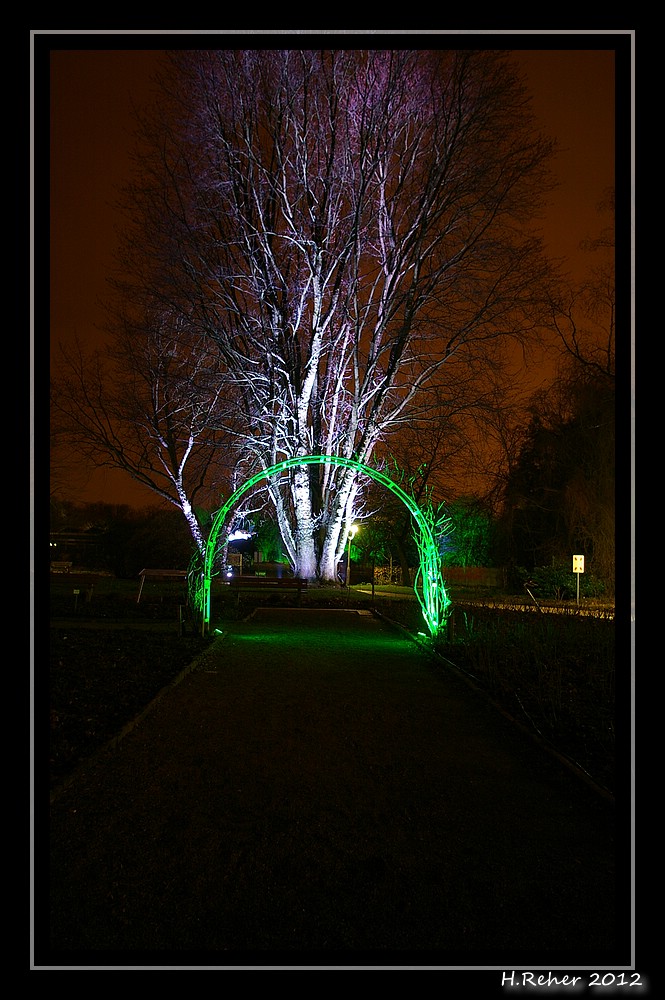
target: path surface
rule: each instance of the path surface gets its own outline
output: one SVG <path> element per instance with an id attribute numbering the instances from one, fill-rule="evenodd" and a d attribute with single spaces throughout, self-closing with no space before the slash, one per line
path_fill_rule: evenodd
<path id="1" fill-rule="evenodd" d="M 264 609 L 218 638 L 198 669 L 173 688 L 120 744 L 78 776 L 50 807 L 50 914 L 38 921 L 36 964 L 103 965 L 303 965 L 339 964 L 529 967 L 537 963 L 573 967 L 629 964 L 628 910 L 617 912 L 616 899 L 625 877 L 622 840 L 616 864 L 614 807 L 541 750 L 456 675 L 432 664 L 423 650 L 394 628 L 366 612 Z M 37 899 L 44 869 L 36 865 Z"/>

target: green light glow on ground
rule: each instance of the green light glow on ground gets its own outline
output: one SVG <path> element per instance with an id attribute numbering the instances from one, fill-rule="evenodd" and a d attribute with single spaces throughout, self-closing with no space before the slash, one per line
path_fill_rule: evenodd
<path id="1" fill-rule="evenodd" d="M 234 644 L 250 645 L 270 643 L 271 647 L 278 647 L 283 644 L 292 651 L 294 643 L 293 636 L 299 634 L 299 630 L 291 631 L 286 625 L 281 631 L 275 631 L 269 624 L 264 627 L 258 625 L 259 631 L 251 633 L 238 634 L 233 632 L 232 639 Z M 344 634 L 344 648 L 351 652 L 362 652 L 363 648 L 369 648 L 374 651 L 382 646 L 393 650 L 400 641 L 392 632 L 388 635 L 364 635 L 351 632 Z M 308 633 L 307 646 L 308 650 L 327 646 L 330 640 L 330 632 L 325 629 L 312 628 Z M 412 641 L 405 637 L 402 641 L 406 648 Z M 275 660 L 275 668 L 282 668 L 282 662 Z"/>
<path id="2" fill-rule="evenodd" d="M 358 461 L 337 456 L 308 455 L 287 459 L 274 465 L 253 476 L 234 492 L 214 517 L 206 548 L 202 585 L 199 598 L 202 614 L 202 628 L 204 632 L 209 628 L 210 616 L 211 583 L 218 536 L 230 511 L 234 508 L 243 495 L 263 480 L 279 474 L 288 469 L 300 466 L 330 464 L 360 472 L 386 487 L 401 500 L 413 516 L 417 526 L 416 538 L 420 559 L 419 569 L 414 588 L 430 635 L 434 638 L 444 625 L 450 604 L 441 572 L 438 546 L 430 526 L 430 520 L 414 499 L 385 474 Z"/>

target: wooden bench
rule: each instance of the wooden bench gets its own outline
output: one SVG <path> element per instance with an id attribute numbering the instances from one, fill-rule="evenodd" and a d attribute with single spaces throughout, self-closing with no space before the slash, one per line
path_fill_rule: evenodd
<path id="1" fill-rule="evenodd" d="M 236 593 L 237 603 L 239 603 L 241 592 L 246 591 L 264 592 L 269 591 L 283 592 L 288 591 L 297 591 L 299 604 L 302 591 L 307 589 L 308 583 L 307 579 L 288 577 L 267 577 L 247 575 L 243 576 L 231 577 L 228 581 L 229 588 Z"/>
<path id="2" fill-rule="evenodd" d="M 51 561 L 50 566 L 50 572 L 58 574 L 68 574 L 71 570 L 73 565 L 71 561 Z"/>

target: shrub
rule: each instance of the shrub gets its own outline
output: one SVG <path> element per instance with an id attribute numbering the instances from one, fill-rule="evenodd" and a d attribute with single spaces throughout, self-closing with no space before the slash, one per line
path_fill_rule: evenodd
<path id="1" fill-rule="evenodd" d="M 520 582 L 524 588 L 530 581 L 534 584 L 533 590 L 536 595 L 545 599 L 566 600 L 577 599 L 577 580 L 569 565 L 557 564 L 547 567 L 537 567 L 529 572 L 521 566 L 517 571 Z M 581 597 L 601 597 L 605 592 L 605 584 L 592 573 L 582 573 L 580 577 L 580 585 L 579 592 Z"/>

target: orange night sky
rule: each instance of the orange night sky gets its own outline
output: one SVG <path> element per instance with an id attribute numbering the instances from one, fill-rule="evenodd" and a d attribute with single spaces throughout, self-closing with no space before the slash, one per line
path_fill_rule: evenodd
<path id="1" fill-rule="evenodd" d="M 51 150 L 50 169 L 50 326 L 51 348 L 76 336 L 85 341 L 98 335 L 96 328 L 102 317 L 98 303 L 106 294 L 106 280 L 114 261 L 116 217 L 112 206 L 118 189 L 128 178 L 131 137 L 131 108 L 149 101 L 151 82 L 162 49 L 171 44 L 168 35 L 99 35 L 99 49 L 90 34 L 43 33 L 49 37 Z M 524 71 L 543 130 L 557 139 L 561 149 L 554 166 L 560 185 L 552 194 L 543 229 L 551 255 L 566 258 L 573 273 L 580 268 L 579 242 L 597 233 L 603 221 L 596 208 L 606 189 L 615 185 L 615 70 L 621 101 L 630 105 L 630 33 L 548 33 L 505 36 L 504 41 Z M 141 505 L 155 503 L 157 498 L 120 473 L 95 472 L 74 499 Z M 223 30 L 200 44 L 224 46 Z M 409 43 L 407 35 L 395 33 L 396 46 Z M 472 37 L 473 47 L 487 43 L 484 34 Z M 36 234 L 47 230 L 44 220 L 35 219 Z M 435 44 L 444 44 L 445 35 L 432 34 Z M 631 143 L 631 136 L 624 126 L 622 143 Z M 38 161 L 33 165 L 37 174 L 46 167 Z M 246 47 L 251 47 L 255 37 L 249 32 Z"/>

